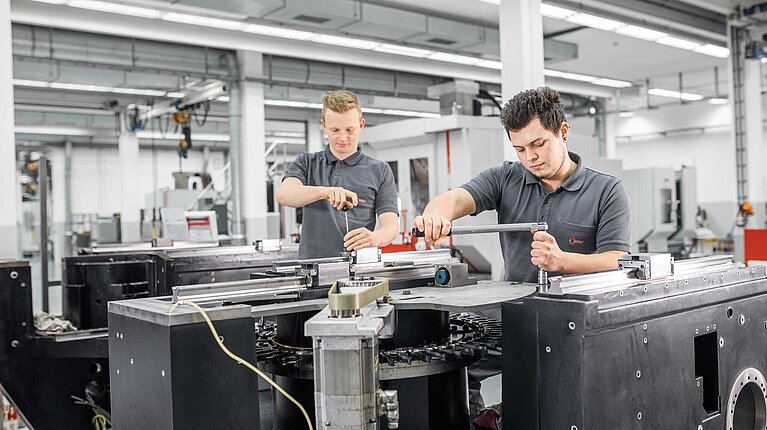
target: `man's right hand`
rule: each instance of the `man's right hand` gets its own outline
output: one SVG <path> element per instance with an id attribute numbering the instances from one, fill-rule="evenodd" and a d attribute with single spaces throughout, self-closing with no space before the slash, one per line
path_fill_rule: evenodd
<path id="1" fill-rule="evenodd" d="M 349 206 L 354 207 L 358 205 L 358 199 L 357 194 L 341 187 L 326 187 L 327 193 L 327 198 L 332 206 L 339 210 L 343 209 L 344 206 Z"/>
<path id="2" fill-rule="evenodd" d="M 415 217 L 413 222 L 413 226 L 420 231 L 424 231 L 424 238 L 427 243 L 434 242 L 434 246 L 439 246 L 448 235 L 452 227 L 452 222 L 446 217 L 434 214 L 425 214 Z"/>

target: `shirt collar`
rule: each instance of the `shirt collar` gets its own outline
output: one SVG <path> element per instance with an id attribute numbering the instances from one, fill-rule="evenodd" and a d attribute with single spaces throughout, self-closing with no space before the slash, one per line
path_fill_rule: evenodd
<path id="1" fill-rule="evenodd" d="M 585 174 L 583 164 L 580 156 L 572 152 L 567 152 L 571 160 L 576 163 L 576 169 L 564 182 L 561 187 L 568 191 L 576 191 L 581 188 L 585 180 Z M 525 169 L 525 185 L 535 184 L 539 184 L 540 180 L 532 173 L 529 170 Z"/>
<path id="2" fill-rule="evenodd" d="M 342 161 L 349 165 L 355 165 L 364 157 L 359 146 L 358 149 L 355 153 L 343 160 L 340 160 L 331 152 L 329 143 L 325 148 L 325 156 L 329 164 L 331 164 L 335 162 Z"/>

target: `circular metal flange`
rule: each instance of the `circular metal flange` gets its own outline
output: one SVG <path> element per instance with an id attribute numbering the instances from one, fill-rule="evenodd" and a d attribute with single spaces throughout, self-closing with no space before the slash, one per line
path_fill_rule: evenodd
<path id="1" fill-rule="evenodd" d="M 748 368 L 742 372 L 734 381 L 726 406 L 726 430 L 745 429 L 751 430 L 751 424 L 754 430 L 767 428 L 767 382 L 761 372 L 754 368 Z"/>

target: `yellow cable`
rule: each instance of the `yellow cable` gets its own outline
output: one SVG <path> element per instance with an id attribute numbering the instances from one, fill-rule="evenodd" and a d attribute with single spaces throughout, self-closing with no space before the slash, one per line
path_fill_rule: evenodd
<path id="1" fill-rule="evenodd" d="M 181 300 L 172 305 L 168 313 L 172 313 L 179 305 L 188 305 L 194 307 L 202 316 L 205 320 L 218 345 L 227 355 L 238 363 L 247 367 L 275 388 L 279 392 L 298 407 L 300 409 L 306 420 L 309 430 L 313 430 L 313 426 L 309 415 L 301 404 L 276 383 L 250 363 L 231 352 L 224 344 L 217 332 L 212 322 L 206 312 L 197 304 L 191 301 L 185 300 Z"/>
<path id="2" fill-rule="evenodd" d="M 107 428 L 107 420 L 105 416 L 99 413 L 97 413 L 92 419 L 92 423 L 93 423 L 96 430 L 106 430 Z"/>

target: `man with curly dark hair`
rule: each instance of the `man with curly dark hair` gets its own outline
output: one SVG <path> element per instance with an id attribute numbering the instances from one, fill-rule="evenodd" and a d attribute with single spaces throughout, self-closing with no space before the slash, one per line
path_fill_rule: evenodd
<path id="1" fill-rule="evenodd" d="M 537 282 L 538 267 L 556 275 L 594 272 L 617 268 L 617 259 L 630 251 L 630 214 L 628 198 L 620 179 L 585 167 L 580 157 L 567 149 L 569 127 L 558 91 L 547 87 L 522 91 L 508 101 L 502 109 L 501 122 L 519 158 L 517 162 L 506 161 L 503 165 L 487 169 L 466 183 L 433 199 L 414 221 L 414 226 L 425 233 L 425 240 L 439 245 L 446 237 L 454 220 L 469 215 L 476 215 L 487 210 L 497 210 L 499 223 L 546 222 L 550 228 L 546 232 L 538 231 L 531 236 L 518 233 L 500 233 L 500 239 L 505 268 L 504 281 Z M 483 407 L 479 389 L 479 381 L 500 372 L 500 360 L 484 360 L 469 370 L 470 399 L 474 410 Z"/>

